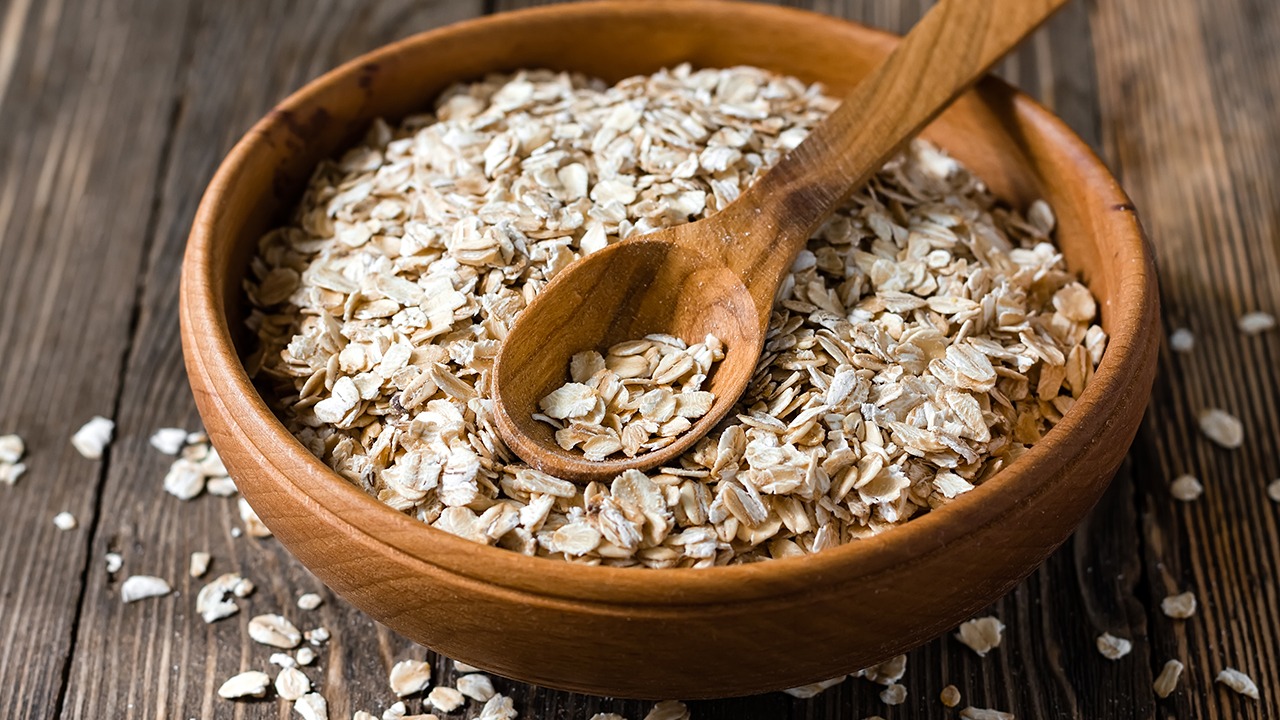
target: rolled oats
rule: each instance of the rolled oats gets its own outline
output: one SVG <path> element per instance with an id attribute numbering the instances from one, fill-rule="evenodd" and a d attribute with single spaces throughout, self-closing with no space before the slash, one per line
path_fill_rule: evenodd
<path id="1" fill-rule="evenodd" d="M 328 712 L 327 703 L 324 697 L 318 693 L 310 692 L 300 697 L 295 701 L 294 708 L 297 713 L 305 720 L 328 720 Z"/>
<path id="2" fill-rule="evenodd" d="M 1263 312 L 1251 312 L 1243 315 L 1238 318 L 1238 327 L 1241 332 L 1247 335 L 1256 335 L 1274 329 L 1277 324 L 1276 318 L 1271 314 Z"/>
<path id="3" fill-rule="evenodd" d="M 534 473 L 511 454 L 493 430 L 491 369 L 503 338 L 527 303 L 567 264 L 618 240 L 712 215 L 724 208 L 838 104 L 818 87 L 753 68 L 703 69 L 682 66 L 612 85 L 570 74 L 529 70 L 450 88 L 430 113 L 408 118 L 397 128 L 376 122 L 361 145 L 318 168 L 292 222 L 262 237 L 246 287 L 260 349 L 247 361 L 251 374 L 274 387 L 274 403 L 291 431 L 338 474 L 388 505 L 449 533 L 524 553 L 590 564 L 701 567 L 810 553 L 880 533 L 958 498 L 992 477 L 1053 428 L 1086 388 L 1107 344 L 1093 297 L 1067 269 L 1051 238 L 1056 221 L 1047 202 L 1032 203 L 1024 215 L 997 202 L 980 180 L 928 142 L 915 141 L 817 231 L 781 286 L 755 376 L 727 420 L 670 466 L 580 486 Z M 642 449 L 678 436 L 711 398 L 700 389 L 716 353 L 708 343 L 661 354 L 684 341 L 649 337 L 616 352 L 581 354 L 570 366 L 570 384 L 541 409 L 566 442 L 595 458 Z M 627 425 L 608 426 L 604 398 L 627 400 Z M 680 384 L 675 400 L 643 379 Z"/>
<path id="4" fill-rule="evenodd" d="M 406 660 L 396 663 L 392 668 L 389 675 L 389 685 L 398 697 L 404 697 L 421 692 L 429 686 L 431 681 L 431 668 L 428 662 L 415 660 Z"/>
<path id="5" fill-rule="evenodd" d="M 120 589 L 122 601 L 128 603 L 143 599 L 168 595 L 171 591 L 171 587 L 167 581 L 160 577 L 141 575 L 135 575 L 127 578 L 122 584 Z"/>
<path id="6" fill-rule="evenodd" d="M 105 554 L 105 563 L 107 573 L 113 575 L 121 569 L 123 564 L 123 557 L 118 553 L 110 552 Z"/>
<path id="7" fill-rule="evenodd" d="M 899 705 L 905 701 L 907 694 L 905 686 L 895 683 L 886 687 L 879 695 L 881 701 L 888 705 Z"/>
<path id="8" fill-rule="evenodd" d="M 199 578 L 205 575 L 211 561 L 211 555 L 206 552 L 198 551 L 191 554 L 189 562 L 189 576 L 193 578 Z"/>
<path id="9" fill-rule="evenodd" d="M 100 459 L 105 449 L 112 440 L 115 424 L 112 420 L 99 416 L 94 416 L 74 434 L 71 441 L 76 450 L 83 456 L 89 459 Z"/>
<path id="10" fill-rule="evenodd" d="M 301 642 L 301 634 L 294 625 L 282 616 L 274 614 L 264 614 L 252 618 L 248 626 L 248 633 L 253 640 L 261 644 L 284 649 L 293 649 Z"/>
<path id="11" fill-rule="evenodd" d="M 495 690 L 489 677 L 483 674 L 474 673 L 461 676 L 455 681 L 456 689 L 463 695 L 480 702 L 486 702 L 495 695 Z"/>
<path id="12" fill-rule="evenodd" d="M 682 702 L 674 700 L 666 700 L 656 703 L 643 720 L 690 720 L 690 714 L 686 706 Z"/>
<path id="13" fill-rule="evenodd" d="M 963 709 L 960 713 L 961 720 L 1016 720 L 1014 714 L 991 709 L 983 709 L 970 706 Z"/>
<path id="14" fill-rule="evenodd" d="M 217 692 L 220 697 L 227 699 L 235 699 L 247 697 L 263 697 L 271 683 L 270 677 L 265 673 L 258 671 L 247 671 L 231 677 L 220 686 Z"/>
<path id="15" fill-rule="evenodd" d="M 306 593 L 298 597 L 297 606 L 301 609 L 306 611 L 317 609 L 323 603 L 323 599 L 319 594 L 313 593 Z"/>
<path id="16" fill-rule="evenodd" d="M 1185 328 L 1178 328 L 1171 333 L 1169 339 L 1170 346 L 1173 351 L 1184 354 L 1192 351 L 1195 343 L 1195 336 L 1191 331 Z"/>
<path id="17" fill-rule="evenodd" d="M 1217 408 L 1209 408 L 1198 414 L 1198 420 L 1199 426 L 1204 435 L 1223 448 L 1234 449 L 1241 447 L 1243 440 L 1243 426 L 1239 419 L 1227 412 Z"/>
<path id="18" fill-rule="evenodd" d="M 14 463 L 8 463 L 0 462 L 0 483 L 12 486 L 16 484 L 21 477 L 26 472 L 27 468 L 25 464 L 20 462 Z"/>
<path id="19" fill-rule="evenodd" d="M 78 526 L 78 522 L 74 515 L 67 511 L 63 511 L 56 514 L 53 519 L 53 523 L 58 530 L 65 531 L 75 530 Z"/>
<path id="20" fill-rule="evenodd" d="M 946 707 L 950 708 L 958 705 L 961 699 L 961 693 L 955 685 L 948 685 L 940 692 L 940 702 Z"/>
<path id="21" fill-rule="evenodd" d="M 165 454 L 176 456 L 187 442 L 188 432 L 180 428 L 162 428 L 157 430 L 151 435 L 149 442 L 152 447 Z"/>
<path id="22" fill-rule="evenodd" d="M 1268 484 L 1266 491 L 1269 498 L 1274 502 L 1280 503 L 1280 479 L 1277 479 Z"/>
<path id="23" fill-rule="evenodd" d="M 450 713 L 462 706 L 466 700 L 462 693 L 456 689 L 443 686 L 437 686 L 430 691 L 427 696 L 427 701 L 436 709 L 446 713 Z"/>
<path id="24" fill-rule="evenodd" d="M 311 683 L 307 676 L 295 667 L 283 667 L 277 675 L 274 686 L 278 695 L 285 700 L 295 701 L 311 691 Z"/>
<path id="25" fill-rule="evenodd" d="M 1165 663 L 1160 673 L 1153 683 L 1153 689 L 1156 695 L 1161 698 L 1165 698 L 1172 694 L 1178 683 L 1184 668 L 1184 664 L 1174 658 Z"/>
<path id="26" fill-rule="evenodd" d="M 1005 626 L 998 618 L 988 616 L 971 620 L 961 624 L 958 629 L 957 638 L 981 657 L 985 657 L 989 651 L 999 646 L 1002 640 L 1002 633 Z"/>
<path id="27" fill-rule="evenodd" d="M 1256 700 L 1260 699 L 1259 691 L 1255 683 L 1249 676 L 1234 668 L 1226 668 L 1217 675 L 1216 680 L 1239 694 Z"/>
<path id="28" fill-rule="evenodd" d="M 1189 591 L 1180 594 L 1165 597 L 1161 602 L 1161 607 L 1164 614 L 1169 617 L 1179 619 L 1186 619 L 1193 615 L 1197 607 L 1197 601 L 1194 592 Z"/>
<path id="29" fill-rule="evenodd" d="M 239 611 L 239 606 L 227 596 L 233 594 L 243 581 L 240 575 L 233 573 L 228 573 L 220 576 L 211 582 L 203 586 L 197 595 L 196 604 L 196 610 L 207 625 L 235 614 Z"/>
<path id="30" fill-rule="evenodd" d="M 1104 633 L 1097 638 L 1096 642 L 1096 646 L 1100 654 L 1111 660 L 1117 660 L 1129 654 L 1132 648 L 1132 644 L 1130 640 L 1113 636 L 1109 633 Z"/>
<path id="31" fill-rule="evenodd" d="M 1199 498 L 1203 493 L 1204 487 L 1197 478 L 1190 475 L 1184 474 L 1175 479 L 1170 486 L 1170 493 L 1176 499 L 1186 502 L 1190 502 Z"/>
<path id="32" fill-rule="evenodd" d="M 544 397 L 534 418 L 554 426 L 557 443 L 567 451 L 581 446 L 588 460 L 599 460 L 619 452 L 629 457 L 664 448 L 710 410 L 716 396 L 701 388 L 724 355 L 723 345 L 714 335 L 707 335 L 701 343 L 689 346 L 680 339 L 664 335 L 649 335 L 642 339 L 619 343 L 608 349 L 605 356 L 590 350 L 573 355 L 569 368 L 569 382 Z"/>
<path id="33" fill-rule="evenodd" d="M 25 452 L 25 446 L 23 441 L 17 434 L 0 435 L 0 464 L 16 464 L 21 460 Z"/>
<path id="34" fill-rule="evenodd" d="M 812 698 L 830 688 L 838 685 L 844 681 L 847 676 L 843 675 L 837 677 L 815 683 L 783 690 L 787 694 L 800 699 L 807 699 Z"/>

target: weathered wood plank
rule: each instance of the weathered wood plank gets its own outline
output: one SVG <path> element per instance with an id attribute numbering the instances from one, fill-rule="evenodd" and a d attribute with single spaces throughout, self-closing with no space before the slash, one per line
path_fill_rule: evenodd
<path id="1" fill-rule="evenodd" d="M 1275 209 L 1280 206 L 1280 121 L 1273 109 L 1280 85 L 1280 8 L 1269 2 L 1186 0 L 1175 3 L 1099 3 L 1093 10 L 1106 154 L 1134 199 L 1159 257 L 1166 329 L 1186 326 L 1198 336 L 1194 350 L 1184 355 L 1166 351 L 1136 458 L 1146 577 L 1144 602 L 1152 609 L 1152 667 L 1175 657 L 1188 665 L 1180 689 L 1159 707 L 1180 717 L 1213 718 L 1274 717 L 1280 707 L 1280 623 L 1276 590 L 1280 559 L 1280 533 L 1275 506 L 1265 495 L 1266 485 L 1280 476 L 1280 365 L 1280 333 L 1243 337 L 1234 323 L 1243 311 L 1280 309 L 1280 227 Z M 1196 429 L 1195 414 L 1204 407 L 1222 407 L 1240 416 L 1246 431 L 1245 447 L 1232 451 L 1213 446 Z M 1213 681 L 1218 672 L 1229 665 L 1250 674 L 1262 691 L 1262 702 L 1246 701 Z M 1201 607 L 1189 621 L 1171 620 L 1157 610 L 1162 597 L 1194 589 Z M 1201 500 L 1184 505 L 1170 497 L 1168 483 L 1183 472 L 1199 477 L 1207 489 Z"/>
<path id="2" fill-rule="evenodd" d="M 169 460 L 148 446 L 148 435 L 160 426 L 194 426 L 197 420 L 182 364 L 177 321 L 178 268 L 195 207 L 219 160 L 236 140 L 280 98 L 339 62 L 402 36 L 479 13 L 481 3 L 425 3 L 414 0 L 328 0 L 306 3 L 258 0 L 246 2 L 190 3 L 192 16 L 187 33 L 190 62 L 181 75 L 172 151 L 162 178 L 146 187 L 159 187 L 156 239 L 142 276 L 141 304 L 119 412 L 119 434 L 103 489 L 102 520 L 94 536 L 79 633 L 62 715 L 68 718 L 174 718 L 289 717 L 293 710 L 275 700 L 249 705 L 224 701 L 214 694 L 224 679 L 244 669 L 268 669 L 269 649 L 249 641 L 245 630 L 250 616 L 281 611 L 305 629 L 325 625 L 334 635 L 309 674 L 325 691 L 333 718 L 349 718 L 356 708 L 381 712 L 389 700 L 385 673 L 393 661 L 426 652 L 380 628 L 344 603 L 332 601 L 306 614 L 295 606 L 298 593 L 326 590 L 274 542 L 232 537 L 232 528 L 240 525 L 234 501 L 206 496 L 186 504 L 164 493 L 160 485 Z M 195 596 L 203 582 L 220 573 L 239 571 L 259 586 L 240 615 L 207 627 L 194 611 Z M 155 574 L 169 579 L 180 596 L 121 605 L 118 595 L 120 580 L 132 573 Z M 200 581 L 187 578 L 188 554 L 199 549 L 215 555 L 209 576 Z M 111 580 L 99 559 L 110 550 L 124 554 L 124 570 Z M 121 212 L 144 212 L 149 204 L 121 204 Z M 121 339 L 130 335 L 123 325 L 112 330 Z M 123 273 L 131 289 L 135 270 Z M 135 139 L 126 148 L 146 145 Z M 114 185 L 110 197 L 124 190 Z"/>
<path id="3" fill-rule="evenodd" d="M 69 444 L 70 435 L 93 414 L 113 416 L 120 392 L 120 372 L 128 350 L 136 281 L 151 232 L 153 191 L 171 124 L 170 110 L 183 27 L 183 6 L 127 0 L 75 3 L 12 0 L 0 9 L 0 253 L 0 433 L 17 432 L 27 440 L 29 471 L 15 487 L 0 486 L 0 718 L 53 717 L 74 642 L 90 537 L 97 519 L 103 464 L 81 458 Z M 56 531 L 50 519 L 63 509 L 75 515 L 81 527 L 71 532 Z"/>

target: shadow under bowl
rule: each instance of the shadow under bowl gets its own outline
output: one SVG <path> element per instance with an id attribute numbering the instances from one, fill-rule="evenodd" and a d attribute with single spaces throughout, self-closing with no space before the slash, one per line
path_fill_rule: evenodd
<path id="1" fill-rule="evenodd" d="M 841 95 L 892 49 L 894 36 L 821 15 L 765 5 L 657 0 L 650 2 L 593 2 L 508 13 L 442 28 L 381 48 L 328 73 L 288 98 L 249 131 L 224 160 L 199 206 L 182 269 L 181 314 L 184 355 L 195 397 L 209 434 L 245 497 L 288 550 L 336 592 L 395 631 L 453 658 L 523 681 L 596 694 L 641 698 L 734 696 L 796 686 L 867 667 L 945 632 L 1012 588 L 1066 538 L 1103 493 L 1136 432 L 1150 391 L 1158 342 L 1158 303 L 1152 258 L 1128 198 L 1089 148 L 1049 112 L 997 79 L 983 80 L 924 133 L 985 180 L 995 193 L 1018 208 L 1043 197 L 1056 209 L 1060 249 L 1100 300 L 1101 320 L 1111 340 L 1092 383 L 1053 431 L 999 475 L 945 507 L 878 536 L 801 558 L 702 570 L 657 570 L 592 567 L 530 557 L 452 537 L 386 507 L 330 470 L 290 435 L 249 380 L 241 359 L 248 351 L 242 281 L 259 235 L 286 217 L 315 165 L 355 142 L 375 118 L 397 119 L 426 108 L 447 85 L 491 72 L 540 67 L 579 71 L 611 81 L 684 62 L 713 67 L 749 64 L 824 84 Z"/>

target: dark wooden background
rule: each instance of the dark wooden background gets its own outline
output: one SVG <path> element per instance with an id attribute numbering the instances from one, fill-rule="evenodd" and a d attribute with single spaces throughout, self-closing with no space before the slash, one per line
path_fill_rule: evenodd
<path id="1" fill-rule="evenodd" d="M 339 720 L 362 708 L 379 714 L 393 698 L 385 681 L 390 664 L 425 652 L 370 621 L 329 593 L 272 540 L 234 539 L 235 502 L 209 497 L 183 504 L 160 490 L 167 459 L 147 447 L 147 435 L 160 426 L 198 424 L 181 363 L 176 308 L 178 270 L 187 230 L 204 185 L 230 145 L 281 97 L 341 61 L 391 40 L 453 21 L 528 4 L 517 0 L 0 0 L 0 433 L 19 432 L 28 440 L 30 471 L 16 487 L 0 487 L 0 718 L 288 718 L 293 711 L 283 702 L 230 703 L 214 693 L 226 676 L 264 665 L 268 652 L 248 641 L 244 626 L 253 614 L 292 608 L 298 592 L 318 590 L 328 601 L 314 614 L 334 635 L 311 674 Z M 1242 311 L 1280 311 L 1280 5 L 1274 0 L 1078 0 L 1002 67 L 1003 74 L 1051 106 L 1107 160 L 1134 199 L 1159 256 L 1166 325 L 1192 328 L 1199 341 L 1191 354 L 1163 353 L 1153 401 L 1129 462 L 1089 521 L 1042 569 L 989 610 L 1009 625 L 1004 645 L 984 660 L 948 637 L 910 653 L 906 704 L 889 709 L 870 682 L 852 679 L 808 702 L 780 694 L 691 705 L 695 718 L 956 718 L 936 700 L 941 687 L 954 682 L 968 704 L 1011 711 L 1021 718 L 1277 718 L 1280 689 L 1280 514 L 1264 487 L 1280 476 L 1280 332 L 1245 338 L 1233 326 Z M 188 554 L 211 551 L 214 573 L 238 570 L 259 584 L 246 613 L 207 627 L 192 610 L 200 582 L 185 578 Z M 640 720 L 650 705 L 574 695 L 499 681 L 525 718 L 583 718 L 609 710 Z M 925 0 L 815 0 L 793 4 L 901 32 L 930 4 Z M 1228 408 L 1243 419 L 1247 442 L 1236 452 L 1219 449 L 1198 436 L 1193 413 L 1207 404 Z M 102 463 L 79 458 L 67 438 L 94 413 L 116 417 L 119 437 Z M 171 578 L 181 597 L 121 605 L 118 581 L 132 572 Z M 1262 688 L 1262 702 L 1245 701 L 1212 681 L 1225 665 L 1244 669 Z M 1153 676 L 1169 657 L 1188 665 L 1178 692 L 1162 702 L 1150 690 Z M 1196 591 L 1202 607 L 1188 622 L 1160 614 L 1159 599 L 1187 588 Z M 1170 498 L 1168 481 L 1186 471 L 1202 478 L 1206 495 L 1189 505 Z M 1113 663 L 1096 654 L 1093 640 L 1102 631 L 1133 639 L 1133 654 Z M 79 530 L 59 533 L 50 518 L 65 508 L 80 518 Z M 110 550 L 125 555 L 124 571 L 108 578 L 102 557 Z M 452 665 L 438 661 L 437 681 L 450 681 Z"/>

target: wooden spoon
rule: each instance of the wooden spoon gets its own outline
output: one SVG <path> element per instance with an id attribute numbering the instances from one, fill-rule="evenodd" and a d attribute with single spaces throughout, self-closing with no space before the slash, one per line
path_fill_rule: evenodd
<path id="1" fill-rule="evenodd" d="M 1068 0 L 942 0 L 913 28 L 881 66 L 864 79 L 806 139 L 723 210 L 712 217 L 619 242 L 579 260 L 559 273 L 521 314 L 501 347 L 493 375 L 496 426 L 510 448 L 533 467 L 555 476 L 576 480 L 608 480 L 627 469 L 648 469 L 672 460 L 689 449 L 729 413 L 750 381 L 760 357 L 776 292 L 796 257 L 818 226 L 926 124 Z M 641 455 L 593 461 L 557 445 L 552 427 L 533 419 L 539 400 L 566 381 L 570 356 L 587 349 L 603 350 L 620 341 L 638 339 L 649 333 L 667 333 L 695 343 L 712 333 L 726 345 L 725 358 L 713 372 L 708 389 L 716 395 L 711 410 L 670 446 Z"/>

